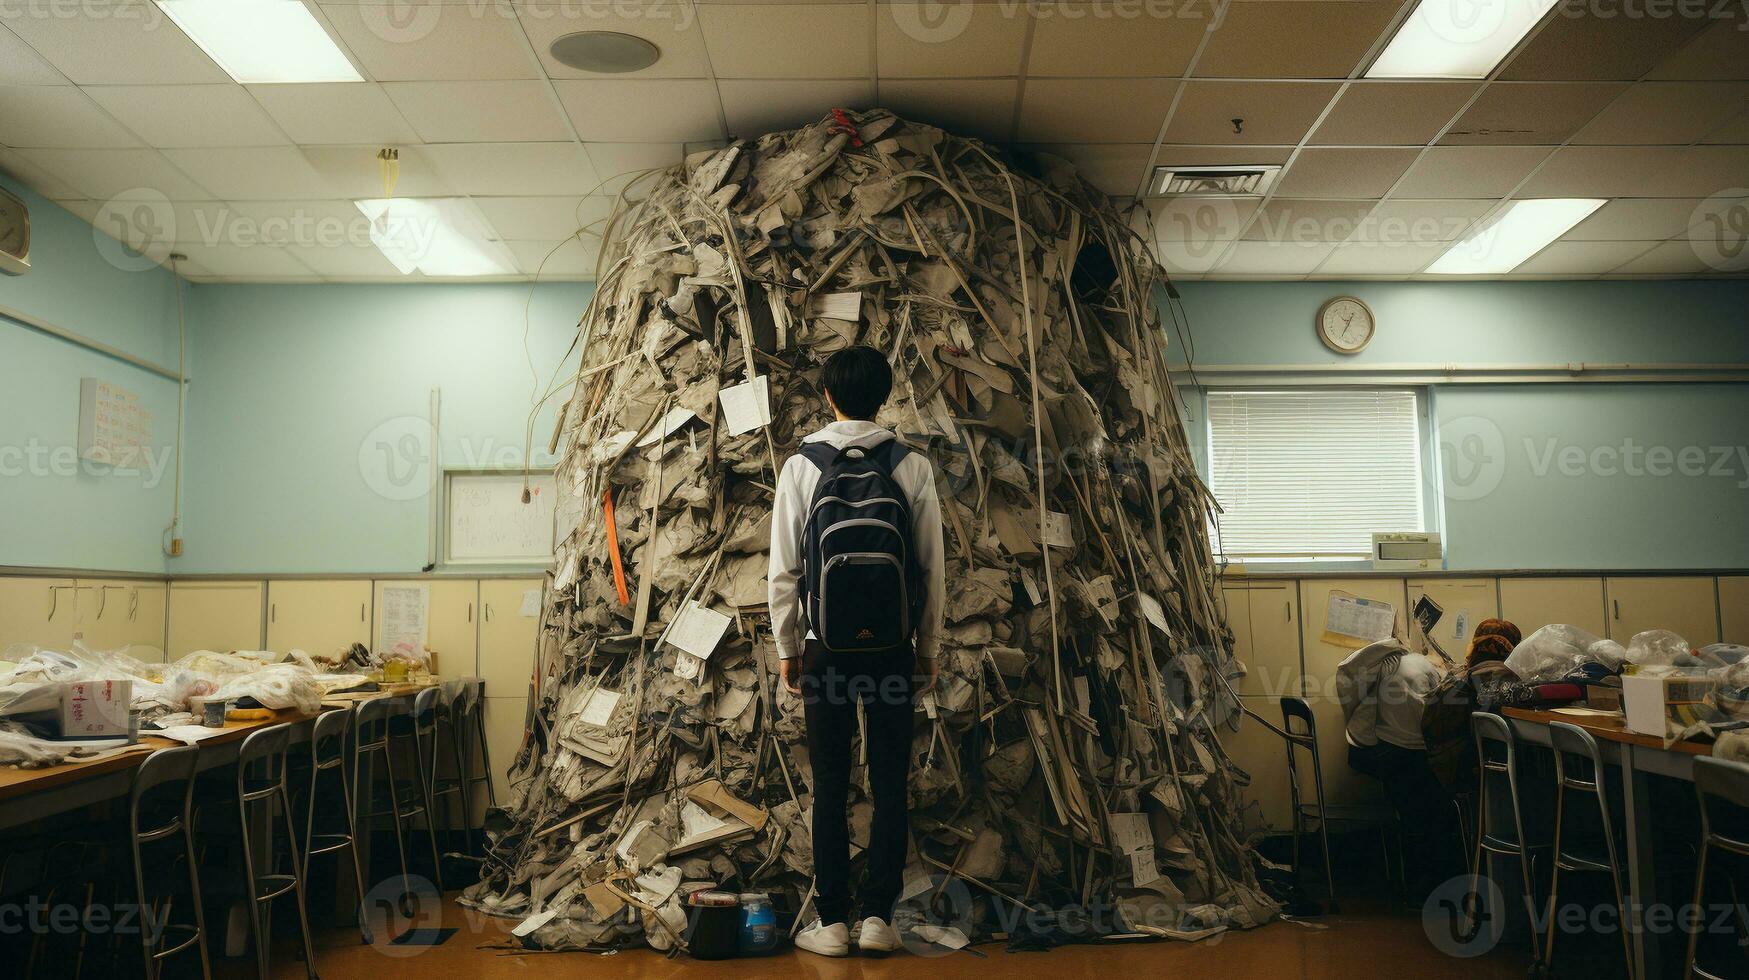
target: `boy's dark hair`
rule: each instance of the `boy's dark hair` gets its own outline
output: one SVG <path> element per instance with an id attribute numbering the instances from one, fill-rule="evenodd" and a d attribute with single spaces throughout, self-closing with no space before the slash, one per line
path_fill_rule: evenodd
<path id="1" fill-rule="evenodd" d="M 892 389 L 892 372 L 883 354 L 873 348 L 859 345 L 839 351 L 828 358 L 822 373 L 822 384 L 839 411 L 850 419 L 872 420 L 886 401 Z"/>

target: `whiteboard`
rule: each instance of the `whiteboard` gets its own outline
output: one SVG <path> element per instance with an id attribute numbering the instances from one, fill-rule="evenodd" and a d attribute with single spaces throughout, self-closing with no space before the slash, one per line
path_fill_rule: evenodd
<path id="1" fill-rule="evenodd" d="M 549 471 L 527 476 L 531 499 L 527 505 L 521 501 L 525 478 L 522 472 L 476 472 L 448 471 L 445 486 L 446 525 L 445 558 L 448 563 L 470 563 L 551 564 L 554 554 L 554 503 L 556 496 L 554 477 Z"/>

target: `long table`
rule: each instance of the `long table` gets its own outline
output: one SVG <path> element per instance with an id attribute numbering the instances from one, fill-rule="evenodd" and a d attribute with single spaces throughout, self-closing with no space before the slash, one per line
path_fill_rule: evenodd
<path id="1" fill-rule="evenodd" d="M 1653 869 L 1655 808 L 1648 776 L 1657 775 L 1693 782 L 1694 758 L 1713 754 L 1711 744 L 1685 741 L 1666 746 L 1661 738 L 1632 732 L 1620 716 L 1513 708 L 1503 711 L 1520 740 L 1548 747 L 1551 743 L 1548 724 L 1561 721 L 1585 729 L 1597 739 L 1604 762 L 1617 764 L 1622 774 L 1627 869 L 1626 898 L 1633 920 L 1631 934 L 1636 976 L 1642 980 L 1659 980 L 1663 976 L 1662 929 L 1647 928 L 1646 909 L 1655 902 Z"/>

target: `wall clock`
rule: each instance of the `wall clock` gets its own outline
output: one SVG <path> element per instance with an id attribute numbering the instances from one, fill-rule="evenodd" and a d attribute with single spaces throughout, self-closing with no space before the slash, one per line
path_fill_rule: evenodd
<path id="1" fill-rule="evenodd" d="M 1342 354 L 1354 354 L 1364 349 L 1373 338 L 1376 328 L 1374 314 L 1364 302 L 1352 296 L 1338 296 L 1325 303 L 1318 312 L 1317 328 L 1320 339 L 1329 349 Z"/>
<path id="2" fill-rule="evenodd" d="M 21 274 L 29 270 L 30 225 L 28 211 L 24 201 L 0 188 L 0 270 L 10 274 Z"/>

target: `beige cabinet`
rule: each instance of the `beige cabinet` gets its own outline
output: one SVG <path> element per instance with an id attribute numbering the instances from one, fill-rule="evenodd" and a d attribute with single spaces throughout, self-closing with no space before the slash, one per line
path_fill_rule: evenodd
<path id="1" fill-rule="evenodd" d="M 373 651 L 387 649 L 383 639 L 383 587 L 411 587 L 425 589 L 427 599 L 427 648 L 434 654 L 437 677 L 447 679 L 476 676 L 479 620 L 477 580 L 430 579 L 403 581 L 376 581 L 373 606 L 375 611 L 371 642 Z"/>
<path id="2" fill-rule="evenodd" d="M 1749 645 L 1749 575 L 1718 578 L 1718 591 L 1721 619 L 1721 639 L 1725 642 Z"/>
<path id="3" fill-rule="evenodd" d="M 372 583 L 367 579 L 275 580 L 268 583 L 267 649 L 281 653 L 297 649 L 313 655 L 331 656 L 357 643 L 369 645 L 371 641 L 370 609 L 373 595 Z"/>
<path id="4" fill-rule="evenodd" d="M 484 713 L 490 764 L 493 783 L 500 805 L 506 800 L 508 788 L 507 772 L 516 758 L 526 730 L 527 697 L 523 696 L 510 697 L 488 697 L 484 699 Z"/>
<path id="5" fill-rule="evenodd" d="M 82 580 L 77 581 L 79 616 L 78 630 L 86 646 L 91 650 L 108 651 L 130 648 L 130 655 L 147 662 L 158 662 L 164 660 L 167 586 L 162 582 L 127 580 Z"/>
<path id="6" fill-rule="evenodd" d="M 1719 641 L 1719 614 L 1714 579 L 1710 577 L 1610 577 L 1605 582 L 1608 605 L 1608 636 L 1625 645 L 1638 632 L 1655 629 L 1673 630 L 1695 648 Z"/>
<path id="7" fill-rule="evenodd" d="M 524 697 L 529 688 L 537 642 L 542 579 L 484 579 L 479 582 L 480 623 L 478 656 L 479 674 L 486 682 L 486 692 L 489 697 Z"/>
<path id="8" fill-rule="evenodd" d="M 1223 727 L 1217 732 L 1222 744 L 1234 763 L 1250 776 L 1250 785 L 1238 791 L 1246 830 L 1268 833 L 1291 832 L 1291 800 L 1286 767 L 1286 743 L 1281 737 L 1247 715 L 1237 733 Z M 1247 707 L 1279 728 L 1280 724 L 1279 699 L 1246 696 L 1243 700 Z"/>
<path id="9" fill-rule="evenodd" d="M 1326 642 L 1324 638 L 1330 600 L 1333 594 L 1338 593 L 1390 604 L 1395 612 L 1396 630 L 1402 634 L 1406 621 L 1405 586 L 1401 578 L 1375 578 L 1331 579 L 1320 578 L 1299 580 L 1299 613 L 1307 697 L 1335 697 L 1336 667 L 1358 647 Z"/>
<path id="10" fill-rule="evenodd" d="M 198 650 L 257 650 L 263 647 L 262 623 L 263 617 L 264 583 L 257 581 L 213 581 L 209 582 L 172 582 L 168 588 L 167 617 L 167 656 L 172 661 Z"/>
<path id="11" fill-rule="evenodd" d="M 0 578 L 0 654 L 11 644 L 23 644 L 61 650 L 67 649 L 74 638 L 78 616 L 75 582 L 71 579 L 31 577 L 27 578 Z"/>
<path id="12" fill-rule="evenodd" d="M 1574 626 L 1601 637 L 1606 631 L 1603 579 L 1593 577 L 1551 577 L 1547 578 L 1502 578 L 1499 582 L 1501 618 L 1514 623 L 1525 637 L 1545 625 L 1564 624 Z"/>
<path id="13" fill-rule="evenodd" d="M 1300 694 L 1302 679 L 1296 584 L 1288 580 L 1228 579 L 1221 584 L 1228 623 L 1234 635 L 1235 656 L 1248 670 L 1237 686 L 1239 693 L 1246 696 L 1275 698 Z"/>
<path id="14" fill-rule="evenodd" d="M 1432 632 L 1432 640 L 1457 663 L 1464 663 L 1471 637 L 1477 624 L 1485 619 L 1498 617 L 1499 605 L 1496 580 L 1489 578 L 1430 578 L 1408 580 L 1406 598 L 1410 611 L 1423 595 L 1428 596 L 1443 609 L 1442 617 Z M 1411 628 L 1409 638 L 1410 646 L 1440 663 L 1435 652 L 1426 648 L 1418 628 Z"/>

